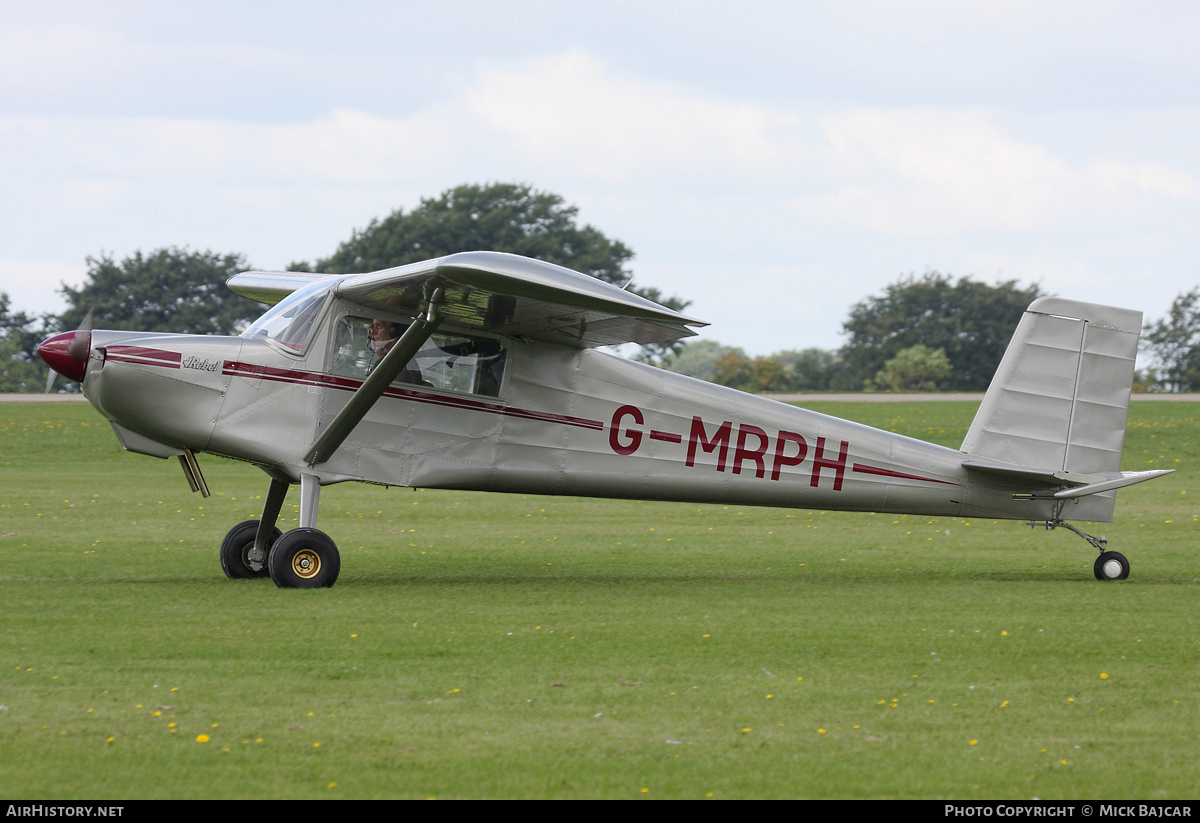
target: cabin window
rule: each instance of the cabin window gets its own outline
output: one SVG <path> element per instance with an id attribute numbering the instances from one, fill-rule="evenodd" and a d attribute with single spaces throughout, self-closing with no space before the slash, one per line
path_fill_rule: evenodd
<path id="1" fill-rule="evenodd" d="M 268 339 L 295 353 L 302 352 L 306 343 L 320 316 L 328 293 L 328 281 L 320 281 L 303 287 L 287 297 L 261 317 L 243 333 L 243 337 Z"/>
<path id="2" fill-rule="evenodd" d="M 435 333 L 422 347 L 396 379 L 393 384 L 417 385 L 435 389 L 495 397 L 499 396 L 506 357 L 506 353 L 497 339 L 449 333 Z M 350 316 L 341 319 L 337 324 L 330 368 L 334 374 L 365 378 L 381 361 L 407 328 L 407 324 Z"/>

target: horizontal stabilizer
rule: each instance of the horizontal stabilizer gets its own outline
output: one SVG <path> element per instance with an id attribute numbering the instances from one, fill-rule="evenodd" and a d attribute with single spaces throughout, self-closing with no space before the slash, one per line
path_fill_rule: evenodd
<path id="1" fill-rule="evenodd" d="M 962 463 L 963 467 L 975 471 L 1020 480 L 1037 485 L 1054 486 L 1070 485 L 1080 486 L 1109 480 L 1109 475 L 1093 474 L 1015 465 L 978 459 L 969 459 Z"/>
<path id="2" fill-rule="evenodd" d="M 1020 483 L 1028 484 L 1030 491 L 1020 497 L 1067 499 L 1084 497 L 1114 490 L 1139 483 L 1172 473 L 1174 470 L 1156 470 L 1099 475 L 1065 471 L 1055 471 L 1033 467 L 1018 466 L 985 460 L 969 459 L 962 463 L 963 467 L 972 471 L 1003 478 Z"/>
<path id="3" fill-rule="evenodd" d="M 1121 477 L 1103 482 L 1094 483 L 1069 489 L 1062 490 L 1054 494 L 1054 498 L 1065 499 L 1085 496 L 1129 486 L 1171 473 L 1174 470 L 1153 470 L 1138 472 L 1123 472 Z"/>

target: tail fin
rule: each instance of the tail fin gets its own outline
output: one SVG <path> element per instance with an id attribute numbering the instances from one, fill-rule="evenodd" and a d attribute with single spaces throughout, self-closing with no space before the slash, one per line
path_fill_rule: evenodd
<path id="1" fill-rule="evenodd" d="M 961 448 L 971 460 L 1051 473 L 1069 482 L 1095 482 L 1102 478 L 1120 477 L 1120 464 L 1142 317 L 1141 312 L 1055 298 L 1040 298 L 1026 310 Z M 1111 520 L 1114 493 L 1089 496 L 1089 512 L 1079 512 L 1074 519 Z"/>

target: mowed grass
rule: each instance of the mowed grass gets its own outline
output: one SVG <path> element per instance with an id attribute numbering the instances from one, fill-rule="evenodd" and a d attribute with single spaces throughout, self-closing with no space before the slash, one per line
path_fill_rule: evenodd
<path id="1" fill-rule="evenodd" d="M 1091 574 L 1095 551 L 1065 529 L 1047 533 L 1014 522 L 405 490 L 346 484 L 323 490 L 320 524 L 342 548 L 342 579 L 329 591 L 278 590 L 268 581 L 228 581 L 215 553 L 225 530 L 260 511 L 266 476 L 248 465 L 201 456 L 213 497 L 190 495 L 177 463 L 122 453 L 106 422 L 88 406 L 0 404 L 0 797 L 48 799 L 506 797 L 697 798 L 790 797 L 885 798 L 1193 798 L 1200 794 L 1200 568 L 1196 550 L 1197 405 L 1189 403 L 1135 403 L 1123 467 L 1177 469 L 1174 475 L 1120 492 L 1114 524 L 1082 524 L 1132 559 L 1129 581 L 1099 584 Z M 958 445 L 975 409 L 970 402 L 812 404 L 813 408 L 944 444 Z"/>

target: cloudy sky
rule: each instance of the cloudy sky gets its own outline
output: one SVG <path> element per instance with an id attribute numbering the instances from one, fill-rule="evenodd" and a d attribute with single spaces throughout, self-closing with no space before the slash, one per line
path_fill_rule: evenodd
<path id="1" fill-rule="evenodd" d="M 83 279 L 87 257 L 174 246 L 242 253 L 259 269 L 327 255 L 357 227 L 458 184 L 515 180 L 558 194 L 580 208 L 580 218 L 634 249 L 635 282 L 693 300 L 688 313 L 713 324 L 703 335 L 760 355 L 787 348 L 837 347 L 850 306 L 906 274 L 935 271 L 992 282 L 1015 279 L 1056 295 L 1141 309 L 1150 319 L 1163 316 L 1174 297 L 1200 283 L 1200 5 L 1189 0 L 1121 2 L 1058 0 L 885 0 L 861 2 L 709 2 L 493 0 L 489 2 L 106 2 L 0 1 L 0 287 L 20 310 L 60 310 L 59 284 Z"/>

